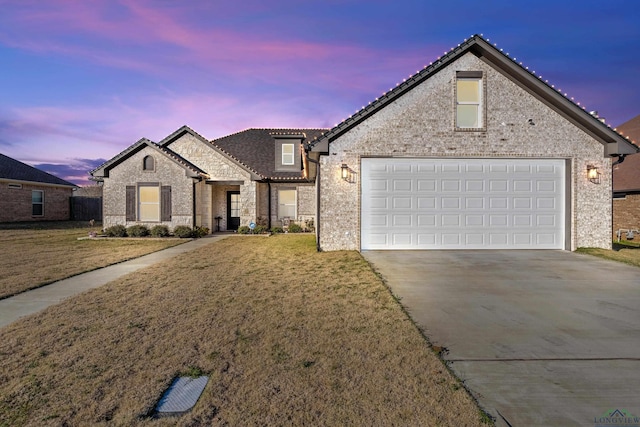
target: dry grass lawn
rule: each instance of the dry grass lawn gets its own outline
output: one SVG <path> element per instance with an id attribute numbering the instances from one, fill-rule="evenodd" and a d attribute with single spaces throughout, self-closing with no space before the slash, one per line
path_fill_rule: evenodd
<path id="1" fill-rule="evenodd" d="M 442 425 L 482 425 L 482 415 L 474 401 L 433 352 L 386 287 L 357 252 L 316 253 L 312 235 L 281 235 L 270 237 L 232 237 L 127 276 L 0 329 L 0 426 L 112 425 L 116 426 L 271 425 Z M 201 371 L 211 378 L 194 410 L 180 417 L 156 419 L 149 417 L 159 397 L 176 375 Z"/>
<path id="2" fill-rule="evenodd" d="M 116 240 L 96 239 L 79 241 L 77 237 L 87 237 L 90 230 L 100 231 L 100 227 L 79 227 L 79 223 L 63 224 L 41 224 L 45 229 L 38 229 L 38 224 L 33 224 L 28 227 L 23 224 L 14 226 L 4 225 L 0 231 L 0 299 L 84 272 L 134 258 L 185 242 L 175 239 L 159 240 L 155 239 L 141 240 Z M 64 226 L 70 225 L 71 229 Z"/>
<path id="3" fill-rule="evenodd" d="M 630 246 L 626 247 L 619 245 L 617 245 L 618 250 L 609 250 L 597 248 L 579 248 L 576 252 L 584 253 L 600 257 L 601 258 L 617 261 L 638 267 L 640 267 L 640 248 Z"/>

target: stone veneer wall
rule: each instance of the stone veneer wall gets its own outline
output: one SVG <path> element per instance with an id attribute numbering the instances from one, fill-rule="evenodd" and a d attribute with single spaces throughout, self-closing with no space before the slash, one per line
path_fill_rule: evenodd
<path id="1" fill-rule="evenodd" d="M 70 202 L 69 200 L 73 193 L 72 188 L 51 186 L 8 181 L 2 180 L 0 183 L 0 222 L 35 221 L 66 220 L 70 220 Z M 44 192 L 44 216 L 32 216 L 32 190 L 40 190 Z M 10 188 L 9 183 L 14 184 L 19 184 L 23 188 Z"/>
<path id="2" fill-rule="evenodd" d="M 256 192 L 256 182 L 251 180 L 251 174 L 241 167 L 221 154 L 208 144 L 189 134 L 186 134 L 177 140 L 171 143 L 168 147 L 181 156 L 208 173 L 212 181 L 243 181 L 244 185 L 239 185 L 241 204 L 240 225 L 246 225 L 257 219 Z M 213 230 L 215 226 L 215 216 L 220 215 L 226 218 L 226 207 L 223 214 L 219 210 L 219 193 L 212 194 L 212 190 L 207 190 L 207 187 L 202 187 L 201 200 L 199 215 L 201 223 Z M 217 212 L 212 212 L 215 206 Z M 224 201 L 226 205 L 226 194 Z"/>
<path id="3" fill-rule="evenodd" d="M 273 183 L 271 186 L 271 215 L 272 225 L 279 225 L 278 212 L 278 189 L 295 189 L 297 192 L 297 202 L 296 211 L 297 215 L 294 221 L 303 226 L 304 222 L 310 220 L 315 220 L 316 210 L 316 198 L 315 185 L 312 183 Z"/>
<path id="4" fill-rule="evenodd" d="M 629 194 L 623 199 L 613 199 L 613 234 L 614 238 L 617 238 L 616 234 L 619 229 L 640 229 L 640 194 Z M 636 236 L 634 240 L 640 240 L 640 236 Z"/>
<path id="5" fill-rule="evenodd" d="M 568 174 L 569 201 L 568 212 L 570 225 L 566 233 L 571 236 L 570 250 L 580 247 L 611 248 L 611 160 L 604 157 L 602 145 L 494 69 L 468 52 L 455 62 L 341 136 L 330 144 L 330 156 L 321 156 L 320 245 L 322 250 L 360 250 L 360 158 L 370 156 L 388 157 L 497 158 L 557 158 L 569 160 Z M 485 81 L 486 131 L 454 131 L 454 89 L 455 73 L 460 70 L 484 71 Z M 586 164 L 598 165 L 602 174 L 600 186 L 586 180 Z M 348 183 L 340 178 L 340 166 L 344 162 L 355 171 L 356 183 Z M 535 125 L 527 123 L 531 117 Z"/>
<path id="6" fill-rule="evenodd" d="M 109 177 L 104 179 L 103 192 L 103 227 L 107 228 L 117 224 L 128 226 L 135 224 L 143 224 L 151 227 L 158 224 L 163 224 L 172 229 L 179 225 L 193 226 L 193 180 L 185 175 L 185 169 L 152 148 L 146 147 L 125 160 L 116 167 L 110 170 Z M 148 222 L 126 221 L 126 186 L 136 185 L 141 182 L 157 182 L 162 186 L 170 185 L 172 189 L 172 220 L 168 222 Z M 155 161 L 155 171 L 142 171 L 143 159 L 147 155 L 152 155 Z"/>

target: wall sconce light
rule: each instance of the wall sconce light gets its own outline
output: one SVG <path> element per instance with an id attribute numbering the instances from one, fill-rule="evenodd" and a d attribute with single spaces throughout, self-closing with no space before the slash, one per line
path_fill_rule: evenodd
<path id="1" fill-rule="evenodd" d="M 595 184 L 600 184 L 600 178 L 601 174 L 596 166 L 592 165 L 587 165 L 587 176 L 589 180 L 590 181 Z"/>
<path id="2" fill-rule="evenodd" d="M 349 168 L 347 164 L 343 163 L 341 166 L 341 178 L 346 181 L 351 183 L 352 181 L 353 183 L 354 172 Z"/>

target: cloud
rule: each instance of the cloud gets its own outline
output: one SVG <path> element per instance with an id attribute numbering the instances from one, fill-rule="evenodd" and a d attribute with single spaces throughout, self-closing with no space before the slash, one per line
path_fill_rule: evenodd
<path id="1" fill-rule="evenodd" d="M 104 163 L 107 159 L 73 159 L 68 163 L 63 164 L 53 163 L 32 163 L 32 166 L 58 177 L 78 185 L 83 186 L 96 184 L 88 178 L 90 178 L 89 172 Z"/>

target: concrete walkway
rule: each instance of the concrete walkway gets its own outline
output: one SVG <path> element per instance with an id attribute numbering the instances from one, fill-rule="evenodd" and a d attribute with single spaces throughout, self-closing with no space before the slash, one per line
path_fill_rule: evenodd
<path id="1" fill-rule="evenodd" d="M 36 313 L 67 298 L 88 290 L 101 286 L 122 276 L 174 257 L 180 254 L 198 249 L 229 236 L 230 234 L 220 234 L 193 240 L 137 258 L 67 278 L 33 290 L 27 291 L 6 299 L 0 300 L 0 327 L 6 326 L 22 317 Z"/>

